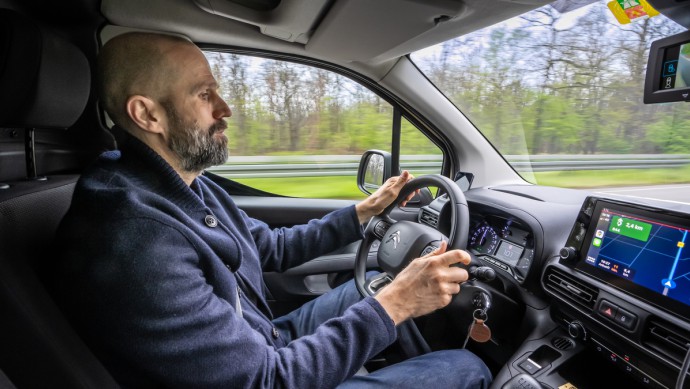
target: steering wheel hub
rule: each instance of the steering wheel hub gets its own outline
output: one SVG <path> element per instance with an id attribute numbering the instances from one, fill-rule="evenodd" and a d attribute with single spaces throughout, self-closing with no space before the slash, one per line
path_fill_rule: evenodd
<path id="1" fill-rule="evenodd" d="M 387 273 L 391 275 L 396 275 L 411 261 L 430 252 L 439 246 L 443 240 L 449 240 L 439 231 L 428 226 L 407 221 L 400 221 L 390 227 L 383 237 L 379 248 L 377 257 L 379 266 Z"/>

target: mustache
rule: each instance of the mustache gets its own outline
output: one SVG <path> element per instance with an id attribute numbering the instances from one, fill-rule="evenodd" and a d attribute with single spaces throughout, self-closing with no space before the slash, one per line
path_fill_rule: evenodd
<path id="1" fill-rule="evenodd" d="M 210 135 L 212 135 L 220 131 L 225 131 L 227 128 L 227 124 L 224 120 L 220 119 L 208 129 Z"/>

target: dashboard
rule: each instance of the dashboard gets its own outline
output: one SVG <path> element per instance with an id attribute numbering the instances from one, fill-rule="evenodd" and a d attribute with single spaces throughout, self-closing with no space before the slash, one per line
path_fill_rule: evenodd
<path id="1" fill-rule="evenodd" d="M 556 299 L 554 317 L 567 325 L 578 338 L 603 354 L 625 374 L 635 378 L 643 387 L 670 388 L 675 386 L 681 366 L 690 351 L 690 245 L 690 213 L 680 205 L 673 209 L 665 205 L 590 196 L 584 202 L 565 245 L 557 258 L 546 266 L 542 280 L 545 291 Z"/>
<path id="2" fill-rule="evenodd" d="M 544 388 L 556 388 L 569 384 L 579 388 L 606 387 L 673 388 L 690 346 L 690 205 L 626 197 L 600 196 L 590 192 L 541 187 L 503 186 L 505 187 L 471 189 L 466 194 L 470 216 L 467 250 L 478 260 L 494 268 L 499 278 L 486 287 L 494 294 L 491 328 L 495 333 L 493 345 L 473 345 L 482 355 L 491 354 L 491 347 L 505 347 L 514 340 L 514 352 L 495 379 L 495 388 L 525 373 L 537 379 Z M 584 370 L 602 374 L 581 374 Z M 444 219 L 442 210 L 437 218 Z"/>
<path id="3" fill-rule="evenodd" d="M 509 199 L 507 203 L 500 202 L 497 196 L 504 197 L 501 192 L 481 189 L 466 192 L 470 218 L 466 248 L 477 260 L 498 270 L 500 274 L 510 282 L 520 284 L 524 283 L 540 251 L 544 236 L 543 229 L 537 217 L 526 207 L 515 208 L 515 199 Z M 442 195 L 420 211 L 418 221 L 435 228 L 448 236 L 450 229 L 450 210 L 447 206 L 448 196 Z M 529 197 L 519 199 L 531 202 Z M 563 218 L 559 217 L 561 224 Z"/>
<path id="4" fill-rule="evenodd" d="M 505 217 L 493 214 L 482 214 L 472 213 L 470 217 L 470 228 L 467 249 L 484 262 L 490 264 L 514 277 L 519 281 L 523 281 L 527 275 L 534 258 L 534 235 L 528 228 L 512 217 Z"/>

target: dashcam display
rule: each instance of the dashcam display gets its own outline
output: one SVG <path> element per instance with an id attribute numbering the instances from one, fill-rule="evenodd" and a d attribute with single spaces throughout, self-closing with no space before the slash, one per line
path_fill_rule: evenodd
<path id="1" fill-rule="evenodd" d="M 681 88 L 685 88 L 690 86 L 690 44 L 686 44 L 670 47 L 666 50 L 666 54 L 663 64 L 663 69 L 659 89 L 663 90 Z"/>

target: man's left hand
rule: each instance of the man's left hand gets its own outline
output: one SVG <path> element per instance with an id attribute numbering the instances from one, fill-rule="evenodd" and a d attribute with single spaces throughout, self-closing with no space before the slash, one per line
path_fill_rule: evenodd
<path id="1" fill-rule="evenodd" d="M 390 178 L 375 192 L 361 202 L 356 205 L 356 210 L 359 221 L 362 224 L 369 220 L 372 216 L 379 214 L 397 198 L 402 187 L 409 181 L 414 178 L 406 169 L 400 176 Z M 401 202 L 401 206 L 405 206 L 406 204 L 418 191 L 414 191 L 406 199 Z"/>

